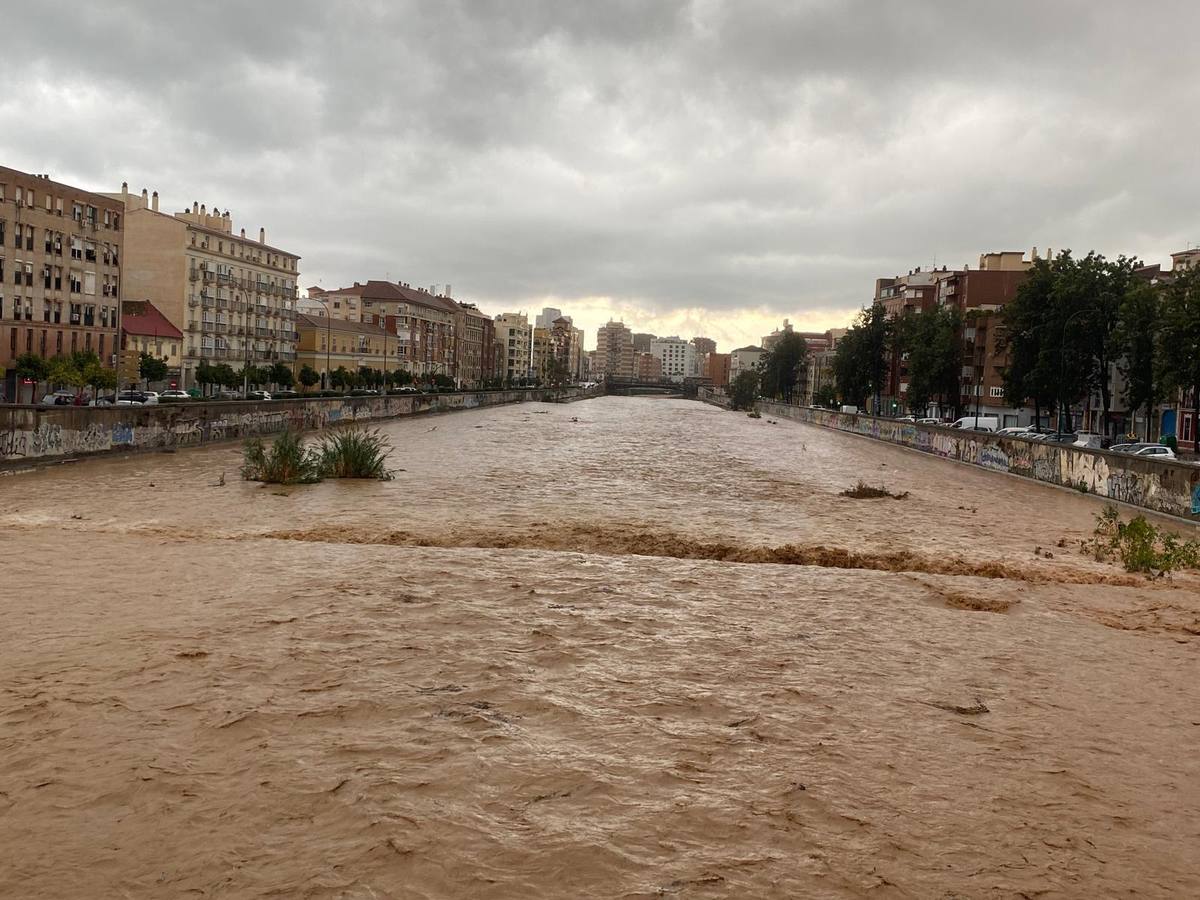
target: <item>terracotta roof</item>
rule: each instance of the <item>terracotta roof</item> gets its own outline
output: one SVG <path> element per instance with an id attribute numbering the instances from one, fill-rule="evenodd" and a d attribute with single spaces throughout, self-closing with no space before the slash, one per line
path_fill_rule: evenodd
<path id="1" fill-rule="evenodd" d="M 127 334 L 143 336 L 156 336 L 172 338 L 182 341 L 183 333 L 167 319 L 153 304 L 148 301 L 144 303 L 145 310 L 144 314 L 128 314 L 121 316 L 121 329 Z"/>
<path id="2" fill-rule="evenodd" d="M 385 333 L 384 329 L 373 324 L 334 317 L 311 316 L 303 313 L 295 313 L 296 329 L 313 328 L 323 330 L 346 331 L 363 334 L 372 334 L 381 335 Z"/>
<path id="3" fill-rule="evenodd" d="M 449 312 L 458 312 L 458 306 L 453 299 L 387 281 L 370 280 L 365 283 L 357 283 L 352 286 L 325 291 L 325 295 L 352 295 L 367 300 L 413 303 Z"/>

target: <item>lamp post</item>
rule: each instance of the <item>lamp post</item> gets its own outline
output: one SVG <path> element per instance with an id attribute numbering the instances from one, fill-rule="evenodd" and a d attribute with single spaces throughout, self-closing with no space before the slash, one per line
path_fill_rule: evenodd
<path id="1" fill-rule="evenodd" d="M 327 389 L 331 384 L 330 378 L 331 372 L 330 366 L 331 336 L 331 311 L 327 302 L 319 298 L 315 298 L 310 296 L 309 300 L 314 300 L 322 304 L 326 312 L 327 330 L 326 355 L 326 369 L 325 376 L 322 380 L 322 390 Z M 329 384 L 325 383 L 329 380 Z"/>
<path id="2" fill-rule="evenodd" d="M 1065 340 L 1068 327 L 1073 320 L 1082 315 L 1087 315 L 1095 311 L 1086 307 L 1072 313 L 1064 322 L 1060 342 L 1059 376 L 1058 383 L 1059 405 L 1057 417 L 1056 438 L 1061 438 L 1062 432 L 1061 428 L 1065 401 L 1064 381 L 1065 377 Z"/>

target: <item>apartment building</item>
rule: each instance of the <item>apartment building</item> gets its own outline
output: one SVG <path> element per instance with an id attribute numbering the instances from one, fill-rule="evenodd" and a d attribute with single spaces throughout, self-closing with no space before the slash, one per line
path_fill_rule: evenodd
<path id="1" fill-rule="evenodd" d="M 327 316 L 354 322 L 353 312 L 357 311 L 361 321 L 388 330 L 396 339 L 396 367 L 403 368 L 422 381 L 436 375 L 457 378 L 456 325 L 461 309 L 451 298 L 403 283 L 371 280 L 332 290 L 309 287 L 309 300 L 324 304 Z"/>
<path id="2" fill-rule="evenodd" d="M 131 194 L 123 183 L 121 192 L 106 195 L 120 202 L 125 213 L 127 297 L 149 300 L 185 335 L 180 387 L 196 386 L 195 371 L 201 361 L 225 362 L 236 368 L 245 365 L 267 366 L 277 362 L 293 365 L 296 359 L 295 307 L 300 256 L 267 244 L 265 229 L 260 228 L 257 239 L 247 237 L 244 227 L 235 234 L 231 213 L 194 202 L 191 208 L 172 214 L 160 212 L 158 193 Z"/>
<path id="3" fill-rule="evenodd" d="M 753 371 L 757 370 L 759 362 L 765 351 L 762 347 L 751 345 L 730 352 L 730 381 L 735 380 L 742 371 Z"/>
<path id="4" fill-rule="evenodd" d="M 663 378 L 681 384 L 685 378 L 695 376 L 697 371 L 696 352 L 695 346 L 678 336 L 659 337 L 651 342 L 651 354 L 661 361 Z"/>
<path id="5" fill-rule="evenodd" d="M 634 333 L 632 336 L 632 342 L 635 353 L 650 353 L 650 343 L 656 338 L 656 335 L 648 333 Z"/>
<path id="6" fill-rule="evenodd" d="M 125 245 L 124 206 L 106 196 L 10 168 L 0 167 L 0 372 L 4 374 L 3 398 L 32 402 L 32 386 L 19 386 L 13 364 L 18 357 L 29 352 L 47 358 L 88 350 L 96 352 L 105 365 L 115 365 Z"/>
<path id="7" fill-rule="evenodd" d="M 533 332 L 526 315 L 517 313 L 504 313 L 495 318 L 495 339 L 500 351 L 500 366 L 497 370 L 497 375 L 502 376 L 509 383 L 531 377 L 531 348 L 533 337 Z"/>
<path id="8" fill-rule="evenodd" d="M 704 358 L 701 375 L 709 379 L 713 387 L 718 387 L 722 388 L 728 386 L 730 379 L 731 358 L 730 354 L 722 354 L 710 351 Z"/>
<path id="9" fill-rule="evenodd" d="M 605 325 L 598 329 L 596 354 L 592 371 L 590 377 L 599 380 L 606 376 L 623 377 L 633 377 L 635 373 L 635 353 L 631 331 L 620 321 L 610 321 Z"/>
<path id="10" fill-rule="evenodd" d="M 635 375 L 639 381 L 644 382 L 656 383 L 662 380 L 663 376 L 662 360 L 658 357 L 649 352 L 638 352 L 635 357 Z"/>
<path id="11" fill-rule="evenodd" d="M 396 340 L 390 332 L 379 325 L 329 316 L 319 317 L 296 313 L 297 346 L 296 371 L 306 365 L 317 371 L 321 378 L 319 386 L 322 390 L 332 388 L 331 374 L 341 367 L 353 373 L 365 368 L 385 372 L 397 369 Z"/>
<path id="12" fill-rule="evenodd" d="M 564 317 L 561 309 L 546 307 L 537 316 L 534 324 L 536 328 L 543 328 L 549 331 L 557 319 Z"/>
<path id="13" fill-rule="evenodd" d="M 531 371 L 534 378 L 543 383 L 549 382 L 553 372 L 554 355 L 551 346 L 551 333 L 549 328 L 535 326 L 532 331 L 531 354 Z"/>
<path id="14" fill-rule="evenodd" d="M 553 356 L 571 380 L 582 380 L 584 376 L 583 351 L 583 330 L 573 327 L 573 320 L 566 316 L 560 316 L 551 322 L 550 335 L 551 351 Z"/>
<path id="15" fill-rule="evenodd" d="M 457 343 L 455 355 L 457 362 L 457 383 L 464 387 L 481 387 L 495 377 L 494 355 L 495 323 L 490 317 L 480 311 L 474 304 L 457 302 L 455 331 Z"/>

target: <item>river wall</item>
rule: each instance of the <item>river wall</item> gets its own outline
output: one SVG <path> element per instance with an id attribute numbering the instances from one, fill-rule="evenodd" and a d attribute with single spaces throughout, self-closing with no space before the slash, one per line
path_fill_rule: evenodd
<path id="1" fill-rule="evenodd" d="M 830 428 L 896 444 L 939 457 L 1070 488 L 1151 510 L 1200 522 L 1200 466 L 1179 462 L 1161 461 L 1110 452 L 996 436 L 987 433 L 921 425 L 889 419 L 819 410 L 760 400 L 759 409 L 765 414 Z"/>
<path id="2" fill-rule="evenodd" d="M 285 429 L 314 430 L 349 422 L 380 420 L 415 414 L 442 412 L 530 401 L 583 399 L 603 392 L 572 388 L 552 392 L 539 389 L 433 394 L 416 394 L 261 401 L 189 402 L 144 406 L 94 407 L 56 406 L 52 407 L 0 406 L 0 469 L 81 456 L 196 446 L 275 433 Z"/>

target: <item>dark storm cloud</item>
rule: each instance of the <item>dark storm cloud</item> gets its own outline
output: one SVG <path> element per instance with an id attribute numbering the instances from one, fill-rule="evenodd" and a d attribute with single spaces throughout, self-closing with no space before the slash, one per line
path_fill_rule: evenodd
<path id="1" fill-rule="evenodd" d="M 72 8 L 3 1 L 7 98 L 0 101 L 0 147 L 5 162 L 97 188 L 156 187 L 169 208 L 197 201 L 229 208 L 249 232 L 265 223 L 272 241 L 303 254 L 303 284 L 389 276 L 421 284 L 448 282 L 492 311 L 537 305 L 543 296 L 602 316 L 606 305 L 629 316 L 726 319 L 728 333 L 753 338 L 759 321 L 786 317 L 831 325 L 869 297 L 873 279 L 918 265 L 973 262 L 982 250 L 1054 246 L 1140 254 L 1156 261 L 1200 237 L 1200 189 L 1194 176 L 1200 74 L 1190 42 L 1200 18 L 1191 2 L 767 2 L 763 0 L 671 2 L 488 2 L 113 2 Z"/>

